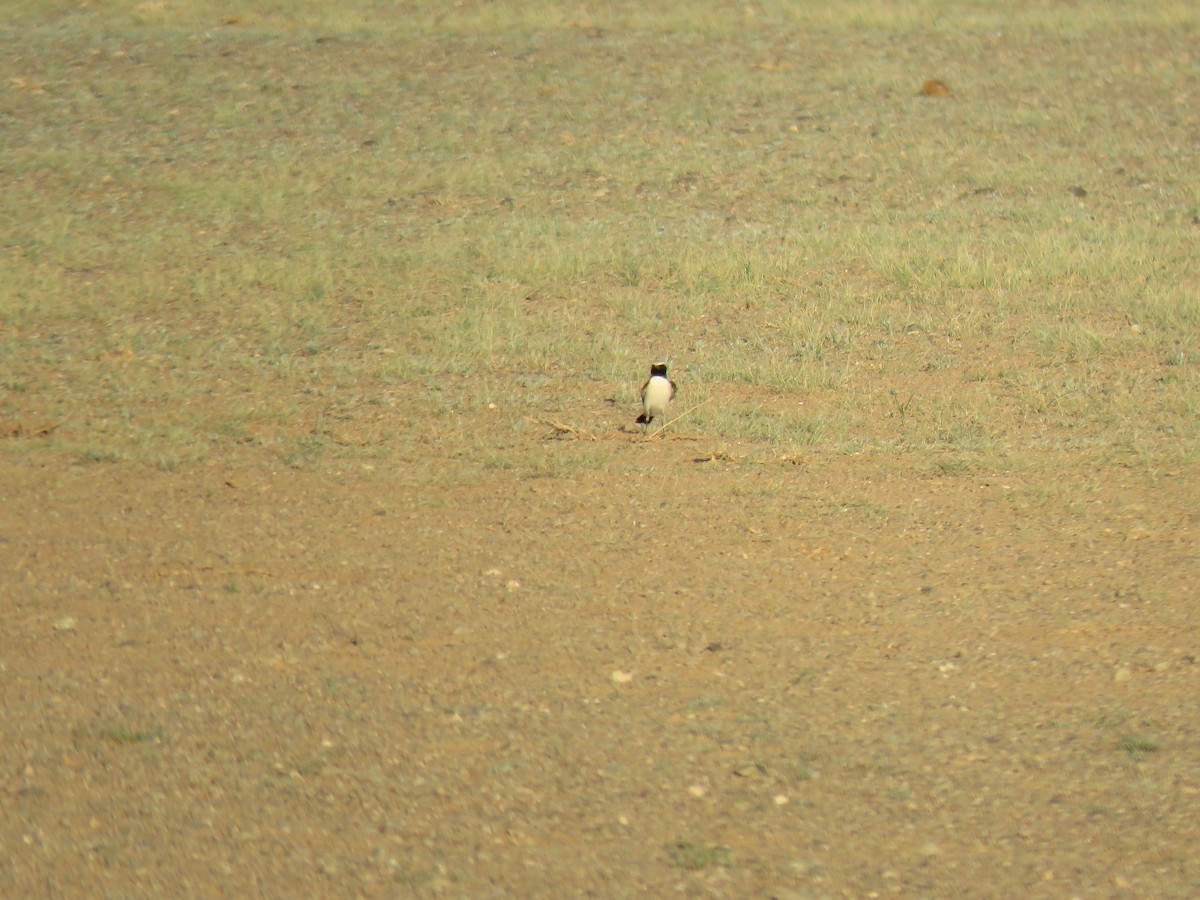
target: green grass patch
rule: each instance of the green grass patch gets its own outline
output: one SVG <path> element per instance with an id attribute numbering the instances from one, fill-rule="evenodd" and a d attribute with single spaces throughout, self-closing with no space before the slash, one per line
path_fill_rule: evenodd
<path id="1" fill-rule="evenodd" d="M 553 3 L 390 6 L 381 2 L 228 8 L 193 0 L 181 4 L 15 5 L 0 33 L 8 135 L 0 168 L 11 187 L 0 200 L 0 408 L 5 454 L 139 460 L 170 471 L 235 453 L 307 468 L 392 456 L 414 445 L 446 450 L 466 434 L 493 460 L 543 449 L 524 411 L 628 403 L 652 358 L 670 357 L 684 403 L 710 401 L 686 423 L 694 436 L 783 447 L 884 447 L 905 455 L 950 450 L 950 467 L 1070 450 L 1106 459 L 1136 445 L 1139 465 L 1198 458 L 1200 292 L 1191 134 L 1178 106 L 1193 85 L 1186 40 L 1200 28 L 1200 13 L 1172 1 L 1062 11 L 1028 3 L 1003 12 L 986 3 L 713 6 L 613 4 L 585 12 Z M 951 99 L 917 97 L 922 80 L 937 75 L 953 84 Z M 502 421 L 471 427 L 492 403 Z"/>
<path id="2" fill-rule="evenodd" d="M 1161 743 L 1155 738 L 1144 735 L 1126 735 L 1119 739 L 1117 745 L 1119 749 L 1126 753 L 1132 758 L 1139 759 L 1148 753 L 1158 753 L 1162 748 Z"/>
<path id="3" fill-rule="evenodd" d="M 99 731 L 99 735 L 110 742 L 120 745 L 125 745 L 162 742 L 162 729 L 145 730 L 122 728 L 104 728 Z"/>
<path id="4" fill-rule="evenodd" d="M 681 841 L 667 845 L 666 851 L 673 865 L 685 871 L 698 871 L 714 867 L 732 867 L 732 861 L 729 848 L 718 844 L 701 844 L 685 841 Z"/>

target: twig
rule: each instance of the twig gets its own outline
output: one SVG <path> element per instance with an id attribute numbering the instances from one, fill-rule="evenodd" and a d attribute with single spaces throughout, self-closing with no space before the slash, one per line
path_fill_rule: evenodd
<path id="1" fill-rule="evenodd" d="M 711 400 L 704 400 L 681 413 L 665 423 L 661 427 L 651 434 L 647 435 L 646 440 L 657 439 L 665 430 L 697 409 L 707 404 Z"/>
<path id="2" fill-rule="evenodd" d="M 572 426 L 568 424 L 548 419 L 529 419 L 534 423 L 548 426 L 555 430 L 558 434 L 569 434 L 581 439 L 595 441 L 599 439 L 591 432 L 585 429 Z"/>

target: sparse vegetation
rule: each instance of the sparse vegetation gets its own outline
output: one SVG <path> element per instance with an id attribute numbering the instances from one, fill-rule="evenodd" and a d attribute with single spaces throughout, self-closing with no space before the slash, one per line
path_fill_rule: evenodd
<path id="1" fill-rule="evenodd" d="M 1128 735 L 1121 738 L 1118 742 L 1118 747 L 1132 758 L 1137 759 L 1148 753 L 1157 753 L 1161 748 L 1161 744 L 1153 737 L 1142 735 Z"/>
<path id="2" fill-rule="evenodd" d="M 729 848 L 715 844 L 699 844 L 686 841 L 680 841 L 667 846 L 667 852 L 675 866 L 686 871 L 697 871 L 716 866 L 732 866 Z"/>
<path id="3" fill-rule="evenodd" d="M 1196 895 L 1195 579 L 1200 502 L 1200 292 L 1196 53 L 1200 8 L 1188 3 L 802 2 L 292 2 L 14 2 L 0 18 L 0 598 L 0 770 L 6 774 L 0 895 L 379 894 L 384 884 L 434 895 L 1027 896 L 1033 885 L 1068 896 Z M 632 425 L 646 364 L 662 357 L 680 386 L 669 426 L 646 435 Z"/>
<path id="4" fill-rule="evenodd" d="M 619 436 L 597 403 L 610 390 L 628 397 L 648 355 L 672 353 L 686 393 L 713 403 L 685 424 L 689 433 L 788 447 L 820 444 L 852 453 L 862 439 L 917 455 L 945 447 L 969 461 L 981 448 L 1010 459 L 1086 431 L 1072 449 L 1094 455 L 1135 438 L 1151 462 L 1195 460 L 1196 367 L 1178 366 L 1169 391 L 1148 374 L 1196 355 L 1199 318 L 1188 163 L 1156 114 L 1158 98 L 1187 90 L 1186 70 L 1164 64 L 1154 85 L 1131 80 L 1118 60 L 1090 51 L 1086 82 L 1033 61 L 999 79 L 985 62 L 958 64 L 953 98 L 916 97 L 922 79 L 886 62 L 886 35 L 910 14 L 880 16 L 872 3 L 830 15 L 772 2 L 749 14 L 613 8 L 599 24 L 483 8 L 391 15 L 369 2 L 329 16 L 251 9 L 227 26 L 211 5 L 195 1 L 158 9 L 63 9 L 51 28 L 19 15 L 23 41 L 8 61 L 10 117 L 37 125 L 12 132 L 4 164 L 11 181 L 0 216 L 11 243 L 0 295 L 5 383 L 3 420 L 43 419 L 56 427 L 40 438 L 4 442 L 5 451 L 147 461 L 168 470 L 261 446 L 296 468 L 353 456 L 362 444 L 324 439 L 331 417 L 358 433 L 382 418 L 364 405 L 385 398 L 413 415 L 396 440 L 372 443 L 371 458 L 384 459 L 413 439 L 445 446 L 463 440 L 463 413 L 495 402 L 498 440 L 529 436 L 524 412 L 533 403 L 583 429 Z M 1047 11 L 1004 21 L 1032 46 L 1061 34 L 1119 34 L 1115 11 L 1085 10 L 1065 21 Z M 612 77 L 595 77 L 615 58 L 643 60 L 662 34 L 675 35 L 700 81 L 643 61 Z M 1021 117 L 1064 113 L 1077 122 L 1108 121 L 1118 104 L 1123 127 L 1072 131 L 1074 145 Z M 969 59 L 976 32 L 934 15 L 924 25 L 953 59 Z M 794 55 L 788 48 L 810 29 L 854 29 L 854 47 Z M 1146 34 L 1179 16 L 1150 8 L 1128 16 Z M 453 69 L 421 64 L 450 42 L 460 46 Z M 564 380 L 551 395 L 527 385 L 531 372 Z M 428 379 L 453 385 L 433 398 L 419 386 Z M 1147 153 L 1146 132 L 1164 134 L 1160 154 Z M 992 368 L 1016 391 L 980 374 Z"/>
<path id="5" fill-rule="evenodd" d="M 157 729 L 151 730 L 137 730 L 125 728 L 105 728 L 100 730 L 99 734 L 110 742 L 117 744 L 134 744 L 160 742 L 162 738 L 161 730 Z"/>

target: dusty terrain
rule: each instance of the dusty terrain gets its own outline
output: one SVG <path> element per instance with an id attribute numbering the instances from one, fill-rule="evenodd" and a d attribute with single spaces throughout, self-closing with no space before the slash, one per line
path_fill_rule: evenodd
<path id="1" fill-rule="evenodd" d="M 216 5 L 183 3 L 16 5 L 0 65 L 0 735 L 0 897 L 42 897 L 1193 897 L 1200 896 L 1200 385 L 1195 16 L 1182 4 L 925 4 L 736 4 L 617 4 L 393 3 Z M 636 387 L 658 356 L 670 356 L 683 418 L 658 437 L 634 430 Z M 951 94 L 919 94 L 929 78 L 946 79 Z"/>
<path id="2" fill-rule="evenodd" d="M 398 473 L 299 472 L 245 464 L 169 474 L 121 464 L 4 466 L 3 856 L 0 885 L 7 896 L 182 894 L 539 896 L 669 894 L 740 896 L 1191 896 L 1200 884 L 1197 862 L 1197 471 L 1146 472 L 1119 467 L 1016 477 L 915 475 L 885 455 L 742 463 L 705 457 L 703 441 L 614 438 L 618 455 L 638 473 L 516 481 L 500 474 L 453 486 L 421 487 Z"/>

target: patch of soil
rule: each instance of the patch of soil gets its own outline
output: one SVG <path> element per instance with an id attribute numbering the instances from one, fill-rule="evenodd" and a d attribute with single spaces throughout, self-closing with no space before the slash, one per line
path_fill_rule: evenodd
<path id="1" fill-rule="evenodd" d="M 683 440 L 630 440 L 607 445 L 614 465 L 533 481 L 499 469 L 420 487 L 400 473 L 276 470 L 249 462 L 167 474 L 127 464 L 0 463 L 3 742 L 0 746 L 0 892 L 7 896 L 135 895 L 606 896 L 1190 896 L 1200 887 L 1196 572 L 1200 472 L 1149 473 L 1116 467 L 1074 474 L 922 476 L 886 453 L 745 462 Z"/>

